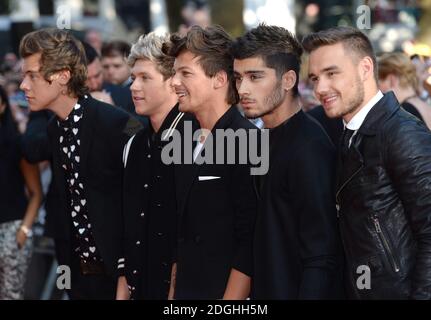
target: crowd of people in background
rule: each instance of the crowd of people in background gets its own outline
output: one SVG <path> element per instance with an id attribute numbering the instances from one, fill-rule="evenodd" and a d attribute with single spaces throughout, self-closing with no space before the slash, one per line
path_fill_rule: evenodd
<path id="1" fill-rule="evenodd" d="M 207 8 L 184 8 L 184 17 L 190 25 L 183 25 L 177 34 L 160 36 L 150 32 L 131 44 L 121 40 L 103 41 L 98 31 L 89 30 L 81 42 L 65 31 L 42 29 L 23 37 L 19 55 L 8 53 L 1 59 L 0 73 L 0 299 L 23 299 L 25 279 L 32 253 L 32 227 L 42 204 L 47 212 L 45 235 L 55 240 L 57 262 L 72 267 L 72 289 L 67 291 L 71 299 L 254 299 L 431 298 L 429 240 L 431 170 L 426 162 L 431 159 L 431 91 L 428 83 L 431 57 L 409 56 L 402 52 L 382 53 L 376 58 L 367 37 L 351 28 L 336 28 L 307 35 L 302 43 L 286 29 L 262 24 L 234 40 L 220 27 L 211 26 Z M 254 178 L 247 173 L 251 163 L 242 166 L 188 165 L 172 167 L 162 165 L 161 152 L 167 141 L 161 137 L 164 130 L 182 130 L 184 121 L 192 122 L 195 129 L 270 130 L 270 168 L 267 174 Z M 358 291 L 352 269 L 360 264 L 366 264 L 376 276 L 372 291 Z M 45 196 L 42 191 L 41 174 L 50 170 L 53 176 Z M 193 161 L 200 157 L 206 135 L 194 146 Z M 304 49 L 309 57 L 302 61 Z M 351 44 L 349 36 L 359 41 Z"/>

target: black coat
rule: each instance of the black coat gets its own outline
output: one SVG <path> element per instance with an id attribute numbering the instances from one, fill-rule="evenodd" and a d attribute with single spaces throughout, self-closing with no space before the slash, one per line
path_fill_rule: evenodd
<path id="1" fill-rule="evenodd" d="M 255 184 L 258 195 L 259 207 L 254 236 L 254 273 L 252 289 L 254 299 L 329 299 L 342 297 L 342 248 L 339 240 L 334 197 L 335 177 L 335 150 L 330 140 L 317 121 L 300 111 L 286 122 L 275 128 L 270 130 L 270 163 L 268 173 L 264 176 L 255 176 Z"/>
<path id="2" fill-rule="evenodd" d="M 255 219 L 256 207 L 256 197 L 253 189 L 252 178 L 249 165 L 245 164 L 191 164 L 175 167 L 176 175 L 176 193 L 178 202 L 179 222 L 177 256 L 176 255 L 177 267 L 175 299 L 222 299 L 226 287 L 229 275 L 232 268 L 248 275 L 252 274 L 252 231 Z M 212 132 L 218 129 L 245 129 L 248 135 L 251 129 L 259 130 L 240 114 L 236 107 L 231 107 L 217 122 Z M 203 180 L 205 176 L 216 179 Z"/>
<path id="3" fill-rule="evenodd" d="M 354 137 L 343 163 L 340 156 L 337 193 L 337 200 L 339 207 L 341 233 L 345 248 L 347 264 L 347 284 L 351 297 L 359 299 L 431 299 L 431 133 L 421 121 L 401 108 L 393 93 L 389 92 L 372 108 Z M 362 265 L 366 265 L 370 268 L 371 288 L 360 290 L 357 286 L 357 268 Z"/>
<path id="4" fill-rule="evenodd" d="M 161 157 L 162 150 L 169 140 L 162 140 L 162 135 L 169 133 L 164 130 L 174 129 L 181 133 L 184 127 L 184 121 L 192 121 L 191 116 L 180 112 L 176 105 L 167 116 L 156 134 L 150 126 L 140 131 L 130 140 L 125 149 L 124 194 L 124 244 L 124 260 L 119 261 L 119 270 L 123 268 L 133 299 L 167 299 L 177 234 L 177 210 L 175 192 L 174 165 L 167 165 L 162 162 Z"/>
<path id="5" fill-rule="evenodd" d="M 83 117 L 80 132 L 81 141 L 80 156 L 81 160 L 80 167 L 80 176 L 83 177 L 88 206 L 88 214 L 93 227 L 93 234 L 98 249 L 103 259 L 108 273 L 116 275 L 117 261 L 121 251 L 122 221 L 121 213 L 122 199 L 123 147 L 129 139 L 142 125 L 125 111 L 87 96 L 79 99 L 79 102 L 83 108 Z M 73 235 L 69 203 L 69 195 L 64 170 L 61 162 L 59 140 L 61 131 L 57 123 L 57 117 L 53 117 L 48 124 L 48 135 L 52 152 L 52 159 L 53 175 L 59 194 L 60 206 L 50 218 L 55 231 L 54 238 L 71 240 Z M 71 263 L 70 257 L 65 252 L 65 262 Z"/>

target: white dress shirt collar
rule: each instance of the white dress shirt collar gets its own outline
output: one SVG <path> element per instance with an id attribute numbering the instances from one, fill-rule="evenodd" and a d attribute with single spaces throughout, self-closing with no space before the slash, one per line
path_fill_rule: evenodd
<path id="1" fill-rule="evenodd" d="M 370 111 L 378 102 L 383 96 L 382 92 L 379 90 L 375 96 L 368 101 L 364 107 L 362 107 L 360 111 L 346 124 L 344 120 L 343 121 L 344 125 L 349 129 L 355 131 L 359 129 L 363 123 L 367 115 Z"/>

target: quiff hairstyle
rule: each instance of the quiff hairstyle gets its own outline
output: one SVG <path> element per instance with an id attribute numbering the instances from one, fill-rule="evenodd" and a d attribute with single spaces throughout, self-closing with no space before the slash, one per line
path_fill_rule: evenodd
<path id="1" fill-rule="evenodd" d="M 231 52 L 234 58 L 240 60 L 253 57 L 260 57 L 265 63 L 267 67 L 274 69 L 279 80 L 288 70 L 293 70 L 296 74 L 296 82 L 292 90 L 294 98 L 299 95 L 298 87 L 301 58 L 303 50 L 299 42 L 294 35 L 284 28 L 276 26 L 269 26 L 261 23 L 258 27 L 252 29 L 242 36 L 237 38 L 231 48 Z"/>
<path id="2" fill-rule="evenodd" d="M 164 81 L 173 76 L 173 66 L 175 58 L 163 52 L 162 47 L 169 45 L 169 34 L 162 35 L 158 35 L 154 32 L 148 33 L 150 34 L 140 36 L 137 42 L 132 46 L 128 60 L 128 65 L 132 68 L 136 61 L 140 59 L 145 59 L 155 63 L 156 69 L 163 75 Z"/>

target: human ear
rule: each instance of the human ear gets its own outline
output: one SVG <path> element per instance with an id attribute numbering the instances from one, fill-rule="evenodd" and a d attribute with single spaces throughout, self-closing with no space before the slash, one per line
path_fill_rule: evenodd
<path id="1" fill-rule="evenodd" d="M 52 80 L 58 80 L 59 84 L 65 86 L 63 85 L 67 85 L 70 80 L 71 76 L 71 74 L 69 70 L 63 70 L 53 75 L 56 77 Z"/>
<path id="2" fill-rule="evenodd" d="M 214 89 L 218 89 L 225 86 L 228 82 L 228 80 L 227 73 L 224 71 L 218 71 L 214 77 L 213 76 L 214 82 Z"/>
<path id="3" fill-rule="evenodd" d="M 362 80 L 366 80 L 370 78 L 370 77 L 374 77 L 374 64 L 372 59 L 370 58 L 372 57 L 365 56 L 360 62 L 361 74 Z"/>
<path id="4" fill-rule="evenodd" d="M 295 71 L 294 70 L 290 70 L 286 72 L 285 72 L 282 77 L 282 86 L 285 91 L 287 91 L 292 90 L 295 85 L 297 80 L 297 76 Z"/>

